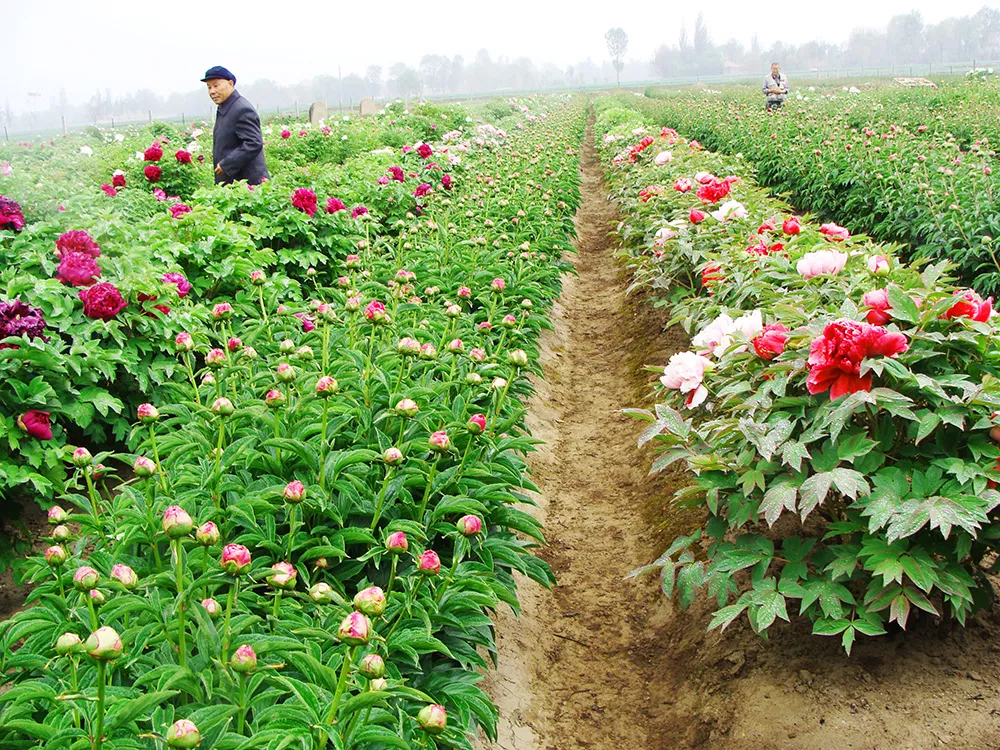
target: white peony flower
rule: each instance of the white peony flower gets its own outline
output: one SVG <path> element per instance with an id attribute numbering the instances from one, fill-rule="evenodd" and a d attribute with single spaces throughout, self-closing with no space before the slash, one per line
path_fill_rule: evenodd
<path id="1" fill-rule="evenodd" d="M 120 142 L 118 143 L 124 142 L 125 138 L 124 134 L 118 133 L 117 132 L 114 136 L 115 141 Z"/>
<path id="2" fill-rule="evenodd" d="M 717 211 L 711 212 L 711 215 L 719 221 L 724 222 L 734 219 L 740 219 L 745 218 L 749 215 L 746 209 L 740 202 L 733 200 L 724 202 Z"/>
<path id="3" fill-rule="evenodd" d="M 93 149 L 88 146 L 82 146 L 80 149 L 80 153 L 87 156 L 93 156 Z"/>

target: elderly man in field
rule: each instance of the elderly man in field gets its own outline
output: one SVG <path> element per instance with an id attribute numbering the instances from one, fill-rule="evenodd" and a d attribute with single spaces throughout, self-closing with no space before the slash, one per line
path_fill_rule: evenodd
<path id="1" fill-rule="evenodd" d="M 235 89 L 236 77 L 222 66 L 214 66 L 207 71 L 202 81 L 206 83 L 209 96 L 218 107 L 214 129 L 213 162 L 215 169 L 215 183 L 228 184 L 244 179 L 249 185 L 257 185 L 269 176 L 263 151 L 263 139 L 259 117 L 252 104 Z"/>
<path id="2" fill-rule="evenodd" d="M 775 62 L 771 64 L 770 73 L 764 80 L 762 89 L 766 99 L 766 110 L 780 109 L 786 98 L 789 90 L 786 74 L 781 73 L 779 63 Z"/>

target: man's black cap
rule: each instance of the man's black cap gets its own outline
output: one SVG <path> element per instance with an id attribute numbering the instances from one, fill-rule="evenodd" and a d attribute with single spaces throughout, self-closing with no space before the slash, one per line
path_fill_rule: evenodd
<path id="1" fill-rule="evenodd" d="M 235 85 L 236 78 L 227 68 L 220 66 L 214 66 L 207 70 L 203 79 L 202 82 L 206 82 L 213 79 L 222 79 L 231 80 Z"/>

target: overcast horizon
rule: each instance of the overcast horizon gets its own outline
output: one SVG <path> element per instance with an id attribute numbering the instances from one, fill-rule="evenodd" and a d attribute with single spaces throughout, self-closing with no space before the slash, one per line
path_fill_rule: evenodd
<path id="1" fill-rule="evenodd" d="M 959 0 L 946 4 L 892 0 L 876 5 L 858 0 L 843 0 L 834 12 L 781 6 L 778 24 L 771 23 L 773 3 L 744 3 L 722 0 L 701 9 L 693 5 L 684 14 L 649 17 L 641 6 L 587 14 L 565 2 L 541 3 L 513 0 L 476 17 L 476 5 L 443 15 L 434 8 L 415 14 L 412 3 L 386 0 L 375 18 L 321 8 L 302 13 L 295 7 L 249 0 L 241 4 L 240 16 L 227 19 L 214 29 L 212 19 L 189 21 L 183 14 L 163 13 L 153 4 L 112 0 L 101 2 L 99 11 L 78 2 L 57 0 L 41 5 L 20 4 L 5 10 L 4 43 L 0 49 L 0 66 L 8 73 L 0 84 L 0 103 L 9 102 L 14 111 L 30 106 L 28 94 L 45 106 L 65 89 L 70 105 L 83 104 L 97 89 L 119 95 L 145 87 L 161 95 L 192 90 L 210 65 L 226 65 L 243 84 L 267 78 L 281 85 L 295 84 L 320 75 L 363 74 L 368 65 L 381 65 L 384 72 L 396 61 L 416 66 L 424 54 L 463 55 L 468 62 L 483 48 L 494 58 L 528 57 L 537 65 L 553 64 L 562 67 L 590 59 L 598 66 L 609 58 L 603 34 L 611 26 L 622 26 L 630 38 L 626 61 L 648 61 L 660 44 L 675 44 L 682 25 L 691 33 L 699 9 L 716 45 L 734 39 L 747 46 L 755 32 L 764 49 L 777 41 L 795 45 L 814 40 L 841 45 L 855 27 L 883 29 L 892 15 L 918 10 L 929 25 L 950 16 L 970 15 L 986 4 L 981 0 Z"/>

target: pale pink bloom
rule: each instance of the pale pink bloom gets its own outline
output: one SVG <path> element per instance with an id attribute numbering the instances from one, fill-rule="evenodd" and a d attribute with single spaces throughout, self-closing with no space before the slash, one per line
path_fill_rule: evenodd
<path id="1" fill-rule="evenodd" d="M 807 279 L 822 275 L 837 275 L 845 266 L 848 259 L 847 254 L 832 250 L 826 250 L 805 254 L 798 262 L 796 267 L 799 274 Z"/>
<path id="2" fill-rule="evenodd" d="M 763 331 L 762 315 L 758 309 L 749 313 L 745 313 L 735 320 L 724 312 L 707 326 L 692 340 L 692 344 L 700 351 L 710 352 L 716 356 L 721 356 L 731 346 L 733 334 L 740 334 L 749 341 Z M 747 347 L 743 346 L 736 351 L 745 351 Z"/>
<path id="3" fill-rule="evenodd" d="M 657 166 L 663 166 L 668 163 L 672 160 L 672 153 L 669 151 L 661 151 L 655 157 L 654 161 Z"/>
<path id="4" fill-rule="evenodd" d="M 722 204 L 718 210 L 711 212 L 711 215 L 720 222 L 726 222 L 735 219 L 740 219 L 748 217 L 748 213 L 744 205 L 737 201 L 731 200 Z"/>
<path id="5" fill-rule="evenodd" d="M 706 371 L 712 367 L 711 361 L 703 356 L 689 351 L 672 355 L 660 381 L 666 388 L 679 391 L 687 396 L 685 404 L 689 409 L 698 406 L 704 402 L 708 394 L 707 390 L 702 383 Z"/>

